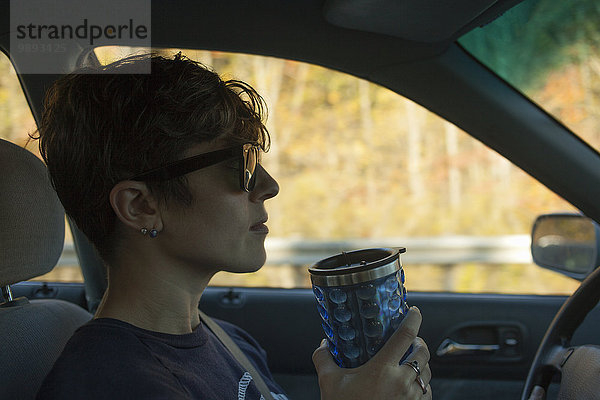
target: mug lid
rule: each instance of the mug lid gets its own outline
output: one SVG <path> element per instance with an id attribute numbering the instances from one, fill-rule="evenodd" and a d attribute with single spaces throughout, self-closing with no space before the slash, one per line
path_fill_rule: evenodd
<path id="1" fill-rule="evenodd" d="M 400 254 L 406 252 L 406 248 L 402 247 L 396 247 L 394 248 L 379 248 L 365 249 L 346 252 L 324 259 L 314 264 L 308 269 L 310 274 L 320 276 L 342 275 L 360 272 L 374 269 L 381 266 L 387 265 L 398 259 Z"/>

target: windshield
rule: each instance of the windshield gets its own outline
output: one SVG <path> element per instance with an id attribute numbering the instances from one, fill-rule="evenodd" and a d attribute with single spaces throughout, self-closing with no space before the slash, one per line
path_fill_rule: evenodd
<path id="1" fill-rule="evenodd" d="M 550 113 L 595 149 L 600 151 L 600 29 L 598 23 L 600 19 L 600 3 L 596 0 L 572 0 L 566 1 L 544 0 L 526 0 L 486 26 L 473 30 L 458 41 L 471 54 L 502 78 Z"/>

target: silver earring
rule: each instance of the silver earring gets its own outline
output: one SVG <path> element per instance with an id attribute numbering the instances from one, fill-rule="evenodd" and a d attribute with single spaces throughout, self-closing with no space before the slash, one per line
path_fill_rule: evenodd
<path id="1" fill-rule="evenodd" d="M 143 228 L 142 227 L 140 231 L 141 233 L 141 234 L 145 236 L 148 232 L 148 229 L 144 227 Z"/>
<path id="2" fill-rule="evenodd" d="M 149 234 L 150 238 L 156 238 L 158 234 L 158 231 L 154 228 L 150 230 Z"/>

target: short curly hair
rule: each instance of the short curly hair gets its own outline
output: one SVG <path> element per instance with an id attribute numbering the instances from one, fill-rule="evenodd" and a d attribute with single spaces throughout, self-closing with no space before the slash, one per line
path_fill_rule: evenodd
<path id="1" fill-rule="evenodd" d="M 131 56 L 105 66 L 96 68 L 85 67 L 58 79 L 50 88 L 46 94 L 41 122 L 32 139 L 39 139 L 40 152 L 47 165 L 53 185 L 68 215 L 95 246 L 103 259 L 108 262 L 113 254 L 116 216 L 109 202 L 109 193 L 116 183 L 134 174 L 180 159 L 190 146 L 220 138 L 235 144 L 250 140 L 260 142 L 266 150 L 269 146 L 269 135 L 264 123 L 266 116 L 265 100 L 249 85 L 237 80 L 222 80 L 217 73 L 179 53 L 170 59 L 153 54 Z M 191 205 L 193 199 L 185 176 L 168 181 L 147 183 L 150 191 L 162 201 L 171 200 L 184 207 Z M 138 74 L 141 63 L 151 62 L 151 74 Z"/>

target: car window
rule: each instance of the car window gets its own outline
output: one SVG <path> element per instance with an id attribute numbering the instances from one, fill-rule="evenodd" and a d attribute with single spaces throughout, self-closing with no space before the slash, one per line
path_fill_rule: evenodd
<path id="1" fill-rule="evenodd" d="M 29 132 L 33 132 L 36 128 L 35 122 L 22 90 L 14 69 L 8 58 L 4 53 L 0 53 L 0 137 L 5 140 L 9 141 L 22 147 L 26 145 Z M 37 150 L 35 146 L 31 146 L 30 150 L 37 154 Z"/>
<path id="2" fill-rule="evenodd" d="M 600 12 L 597 0 L 562 1 L 544 0 L 526 0 L 511 9 L 492 23 L 474 30 L 459 39 L 459 43 L 469 52 L 489 68 L 535 102 L 542 106 L 595 149 L 600 151 L 600 116 L 598 112 L 600 101 L 600 35 L 597 28 Z"/>
<path id="3" fill-rule="evenodd" d="M 294 287 L 310 287 L 306 267 L 322 258 L 346 250 L 369 247 L 404 246 L 408 250 L 402 257 L 409 289 L 422 291 L 569 294 L 578 286 L 576 281 L 533 265 L 530 254 L 530 229 L 536 216 L 545 212 L 573 210 L 573 207 L 502 157 L 440 117 L 389 90 L 345 74 L 309 64 L 267 57 L 209 51 L 181 50 L 187 56 L 212 67 L 227 78 L 235 78 L 249 82 L 264 96 L 269 106 L 268 127 L 273 139 L 272 149 L 264 158 L 263 164 L 279 182 L 281 189 L 277 197 L 267 202 L 270 233 L 266 241 L 267 263 L 259 272 L 245 275 L 220 273 L 211 282 L 215 285 Z M 107 63 L 137 49 L 126 48 L 102 48 L 95 51 L 102 63 Z M 180 49 L 162 49 L 164 55 L 171 55 Z"/>
<path id="4" fill-rule="evenodd" d="M 36 124 L 21 87 L 14 69 L 8 58 L 4 53 L 0 53 L 0 138 L 26 148 L 41 159 L 36 142 L 28 144 L 28 135 L 36 130 Z M 63 253 L 56 268 L 48 274 L 34 278 L 34 280 L 47 281 L 81 282 L 83 279 L 75 253 L 70 229 L 65 229 L 65 244 Z M 35 246 L 35 242 L 30 245 Z"/>
<path id="5" fill-rule="evenodd" d="M 416 104 L 384 88 L 345 74 L 305 63 L 266 57 L 210 51 L 182 50 L 188 56 L 211 66 L 225 77 L 244 80 L 255 86 L 269 105 L 268 127 L 273 140 L 271 151 L 263 159 L 263 164 L 279 182 L 281 190 L 277 197 L 267 202 L 270 233 L 266 241 L 267 263 L 259 272 L 250 274 L 218 273 L 210 284 L 221 286 L 310 287 L 306 267 L 320 259 L 343 251 L 366 247 L 403 246 L 408 250 L 402 257 L 408 289 L 418 291 L 571 294 L 578 282 L 531 264 L 529 233 L 535 216 L 544 212 L 574 210 L 570 205 L 506 160 L 451 124 Z M 95 49 L 100 62 L 106 63 L 144 49 L 112 48 Z M 171 55 L 179 49 L 162 49 L 161 53 Z"/>

